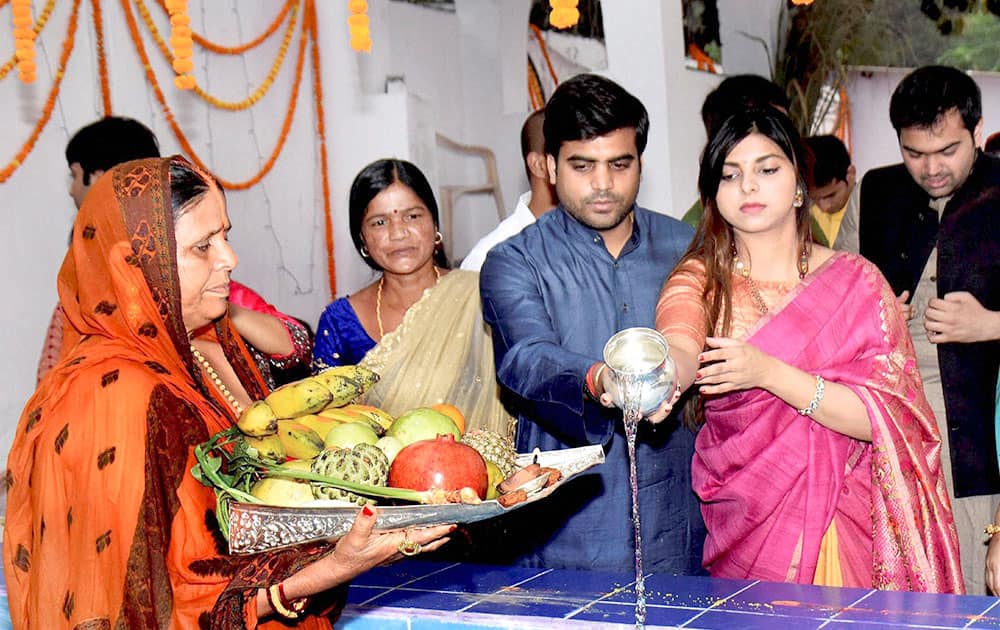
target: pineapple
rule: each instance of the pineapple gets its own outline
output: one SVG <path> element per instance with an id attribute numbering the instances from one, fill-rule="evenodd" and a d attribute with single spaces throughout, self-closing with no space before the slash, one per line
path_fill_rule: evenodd
<path id="1" fill-rule="evenodd" d="M 472 431 L 463 436 L 461 441 L 477 450 L 485 460 L 493 462 L 499 469 L 504 479 L 516 471 L 516 451 L 512 442 L 508 439 L 490 430 L 481 429 Z"/>

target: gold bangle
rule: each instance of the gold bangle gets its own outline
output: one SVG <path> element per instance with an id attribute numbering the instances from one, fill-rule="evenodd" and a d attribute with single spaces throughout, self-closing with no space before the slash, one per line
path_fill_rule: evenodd
<path id="1" fill-rule="evenodd" d="M 278 584 L 274 584 L 267 588 L 268 599 L 274 611 L 286 619 L 296 619 L 299 617 L 299 613 L 286 607 L 282 602 L 279 589 L 280 585 Z"/>
<path id="2" fill-rule="evenodd" d="M 993 524 L 991 523 L 984 528 L 984 533 L 990 537 L 994 536 L 996 534 L 1000 534 L 1000 525 Z"/>

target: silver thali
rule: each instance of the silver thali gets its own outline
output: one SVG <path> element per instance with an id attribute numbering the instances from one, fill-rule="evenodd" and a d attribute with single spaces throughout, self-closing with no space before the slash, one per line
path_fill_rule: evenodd
<path id="1" fill-rule="evenodd" d="M 281 507 L 258 504 L 233 502 L 229 507 L 229 547 L 232 554 L 248 554 L 277 549 L 320 540 L 338 539 L 349 530 L 359 510 L 358 506 L 342 507 Z M 543 466 L 557 468 L 562 472 L 562 479 L 557 483 L 529 494 L 527 500 L 507 508 L 502 507 L 496 500 L 485 501 L 477 505 L 457 504 L 388 506 L 379 507 L 376 530 L 386 531 L 417 526 L 427 526 L 451 523 L 469 523 L 488 519 L 543 499 L 553 493 L 575 475 L 604 462 L 604 450 L 599 444 L 569 449 L 520 454 L 517 459 L 519 467 L 535 461 Z"/>

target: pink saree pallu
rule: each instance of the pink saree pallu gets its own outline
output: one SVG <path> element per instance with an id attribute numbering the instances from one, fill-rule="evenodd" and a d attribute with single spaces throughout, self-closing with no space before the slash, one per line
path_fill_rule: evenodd
<path id="1" fill-rule="evenodd" d="M 940 464 L 940 438 L 923 390 L 906 326 L 892 292 L 876 268 L 861 257 L 839 253 L 811 275 L 751 331 L 748 341 L 763 351 L 801 369 L 851 388 L 866 405 L 873 435 L 871 443 L 862 442 L 827 429 L 768 392 L 758 389 L 736 392 L 707 400 L 705 409 L 706 423 L 697 437 L 693 468 L 693 487 L 701 499 L 708 532 L 703 563 L 713 576 L 814 583 L 823 538 L 835 524 L 835 543 L 827 547 L 839 560 L 843 585 L 895 590 L 964 593 L 956 532 Z"/>

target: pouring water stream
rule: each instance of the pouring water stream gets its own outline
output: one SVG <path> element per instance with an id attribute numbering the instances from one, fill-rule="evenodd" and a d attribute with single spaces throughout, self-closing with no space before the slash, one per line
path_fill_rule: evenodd
<path id="1" fill-rule="evenodd" d="M 610 373 L 604 380 L 605 389 L 622 411 L 630 468 L 630 481 L 635 544 L 635 557 L 636 629 L 645 628 L 646 609 L 636 462 L 636 436 L 639 422 L 643 416 L 655 411 L 674 390 L 676 374 L 666 341 L 657 331 L 646 328 L 629 328 L 614 335 L 605 345 L 604 358 Z"/>

